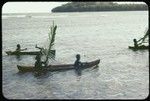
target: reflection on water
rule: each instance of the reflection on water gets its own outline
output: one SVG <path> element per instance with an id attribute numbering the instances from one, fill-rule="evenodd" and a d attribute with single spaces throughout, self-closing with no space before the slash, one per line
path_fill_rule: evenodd
<path id="1" fill-rule="evenodd" d="M 38 79 L 48 78 L 49 77 L 51 73 L 49 72 L 33 72 L 34 77 Z"/>
<path id="2" fill-rule="evenodd" d="M 16 55 L 16 58 L 19 62 L 21 60 L 21 56 L 20 55 Z"/>
<path id="3" fill-rule="evenodd" d="M 82 74 L 82 70 L 75 70 L 75 72 L 77 76 L 81 76 Z"/>

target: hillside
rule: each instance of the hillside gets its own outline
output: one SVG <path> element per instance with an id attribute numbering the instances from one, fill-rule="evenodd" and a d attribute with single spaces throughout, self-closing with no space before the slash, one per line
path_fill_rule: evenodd
<path id="1" fill-rule="evenodd" d="M 59 6 L 57 7 L 52 9 L 52 12 L 85 12 L 100 11 L 139 11 L 148 10 L 148 6 L 145 4 L 119 4 L 111 2 L 72 2 L 70 3 L 65 4 L 61 6 Z"/>

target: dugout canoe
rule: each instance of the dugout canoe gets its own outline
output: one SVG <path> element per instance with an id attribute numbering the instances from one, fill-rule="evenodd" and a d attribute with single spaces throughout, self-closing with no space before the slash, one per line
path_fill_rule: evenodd
<path id="1" fill-rule="evenodd" d="M 141 46 L 135 47 L 133 46 L 129 46 L 128 48 L 134 50 L 142 50 L 149 49 L 149 46 Z"/>
<path id="2" fill-rule="evenodd" d="M 22 52 L 10 51 L 6 51 L 6 54 L 9 55 L 35 55 L 40 54 L 40 51 L 34 51 L 24 52 L 20 51 Z M 51 50 L 51 52 L 54 56 L 55 55 L 55 51 L 57 50 Z"/>
<path id="3" fill-rule="evenodd" d="M 72 64 L 62 64 L 60 65 L 50 65 L 46 67 L 43 67 L 44 70 L 48 71 L 52 71 L 67 70 L 74 69 L 74 65 Z M 100 59 L 97 60 L 89 62 L 83 62 L 82 70 L 83 69 L 88 68 L 96 66 L 100 63 Z M 18 70 L 21 72 L 34 72 L 34 66 L 23 66 L 17 65 Z"/>

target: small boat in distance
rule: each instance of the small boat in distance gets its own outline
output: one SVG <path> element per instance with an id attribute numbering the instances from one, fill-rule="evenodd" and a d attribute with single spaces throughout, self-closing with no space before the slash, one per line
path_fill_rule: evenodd
<path id="1" fill-rule="evenodd" d="M 144 43 L 148 43 L 149 35 L 149 30 L 148 28 L 144 36 L 138 40 L 137 39 L 133 39 L 134 45 L 135 46 L 128 46 L 128 48 L 134 50 L 134 51 L 138 50 L 142 50 L 149 49 L 149 44 L 145 45 L 144 44 Z M 143 44 L 143 45 L 142 46 L 142 44 Z"/>
<path id="2" fill-rule="evenodd" d="M 44 70 L 49 71 L 55 71 L 66 70 L 75 69 L 74 66 L 74 64 L 62 64 L 60 65 L 50 65 L 46 67 L 43 67 Z M 97 59 L 97 60 L 89 62 L 83 62 L 83 66 L 82 69 L 89 68 L 97 66 L 100 62 L 100 59 Z M 34 66 L 23 66 L 17 65 L 18 70 L 21 72 L 34 72 Z"/>

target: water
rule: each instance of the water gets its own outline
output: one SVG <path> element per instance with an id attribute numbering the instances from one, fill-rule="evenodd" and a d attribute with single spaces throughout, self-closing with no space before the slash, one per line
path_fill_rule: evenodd
<path id="1" fill-rule="evenodd" d="M 2 53 L 3 57 L 2 66 L 2 76 L 3 82 L 2 91 L 5 98 L 12 99 L 143 99 L 147 97 L 149 93 L 148 89 L 149 87 L 149 65 L 148 50 L 134 52 L 134 51 L 128 49 L 128 45 L 133 45 L 133 38 L 140 38 L 145 34 L 143 33 L 148 26 L 148 11 L 127 11 L 125 12 L 97 12 L 75 13 L 66 13 L 40 14 L 14 14 L 2 15 Z M 53 20 L 54 20 L 58 27 L 56 31 L 56 38 L 55 42 L 56 56 L 55 60 L 49 62 L 53 64 L 70 63 L 74 63 L 75 59 L 75 56 L 77 53 L 81 55 L 81 61 L 91 61 L 97 59 L 101 59 L 101 63 L 99 64 L 99 68 L 94 69 L 92 68 L 86 69 L 82 71 L 82 75 L 80 77 L 75 74 L 74 70 L 67 71 L 63 72 L 50 72 L 45 75 L 41 77 L 36 77 L 31 73 L 19 74 L 18 72 L 17 65 L 33 65 L 35 61 L 35 56 L 21 56 L 19 60 L 14 56 L 6 56 L 5 51 L 11 50 L 15 50 L 17 42 L 21 44 L 22 48 L 28 48 L 28 51 L 36 50 L 34 45 L 38 44 L 40 46 L 46 47 L 48 40 L 48 33 Z"/>

